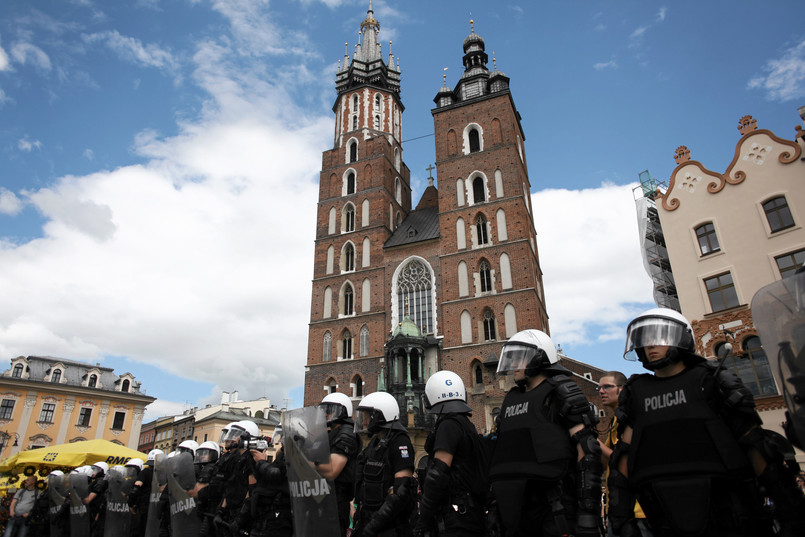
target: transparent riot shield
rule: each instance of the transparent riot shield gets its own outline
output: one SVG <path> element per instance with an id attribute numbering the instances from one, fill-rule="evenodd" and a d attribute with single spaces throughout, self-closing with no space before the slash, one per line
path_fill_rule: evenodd
<path id="1" fill-rule="evenodd" d="M 191 490 L 196 486 L 195 470 L 191 453 L 184 452 L 174 455 L 168 462 L 168 484 L 172 537 L 197 537 L 201 528 L 202 519 L 193 497 L 189 495 L 187 491 Z"/>
<path id="2" fill-rule="evenodd" d="M 89 489 L 88 476 L 83 474 L 69 474 L 70 529 L 70 533 L 71 537 L 89 537 L 90 531 L 90 517 L 88 507 L 83 501 L 89 494 Z"/>
<path id="3" fill-rule="evenodd" d="M 315 406 L 283 412 L 284 447 L 288 469 L 289 486 L 294 516 L 294 535 L 329 537 L 338 537 L 340 530 L 334 488 L 334 484 L 321 476 L 315 469 L 315 463 L 328 463 L 330 454 L 325 414 L 322 408 Z"/>
<path id="4" fill-rule="evenodd" d="M 160 454 L 155 457 L 149 499 L 149 504 L 146 524 L 145 537 L 159 537 L 160 521 L 159 502 L 162 490 L 167 484 L 167 456 Z"/>
<path id="5" fill-rule="evenodd" d="M 108 486 L 106 497 L 106 508 L 104 532 L 104 537 L 112 537 L 125 536 L 130 534 L 132 516 L 128 504 L 128 494 L 134 481 L 136 468 L 124 467 L 126 468 L 111 468 L 107 476 Z"/>
<path id="6" fill-rule="evenodd" d="M 60 535 L 62 527 L 69 521 L 69 504 L 68 500 L 69 488 L 69 476 L 65 475 L 51 475 L 48 476 L 49 513 L 50 535 L 56 536 Z"/>
<path id="7" fill-rule="evenodd" d="M 760 289 L 753 298 L 751 304 L 752 317 L 779 388 L 782 393 L 787 409 L 786 415 L 785 432 L 790 442 L 801 449 L 805 449 L 805 271 L 784 278 Z"/>

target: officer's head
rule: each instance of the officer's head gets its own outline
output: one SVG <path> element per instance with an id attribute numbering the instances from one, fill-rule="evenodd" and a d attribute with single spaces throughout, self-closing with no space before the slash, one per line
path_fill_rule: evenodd
<path id="1" fill-rule="evenodd" d="M 222 434 L 221 441 L 225 446 L 227 450 L 238 449 L 245 449 L 247 443 L 250 438 L 259 436 L 259 429 L 253 421 L 249 420 L 244 420 L 230 424 L 227 431 Z"/>
<path id="2" fill-rule="evenodd" d="M 471 409 L 466 402 L 466 391 L 462 379 L 454 372 L 443 370 L 432 375 L 428 380 L 425 387 L 425 407 L 431 412 L 436 414 L 461 413 L 470 413 Z"/>
<path id="3" fill-rule="evenodd" d="M 181 453 L 185 452 L 190 454 L 192 458 L 195 457 L 195 452 L 198 447 L 198 443 L 196 441 L 188 439 L 181 442 L 177 448 L 177 452 Z"/>
<path id="4" fill-rule="evenodd" d="M 332 426 L 335 424 L 342 423 L 352 417 L 353 410 L 352 403 L 349 397 L 345 393 L 333 392 L 324 397 L 319 405 L 324 411 L 328 426 Z"/>
<path id="5" fill-rule="evenodd" d="M 364 397 L 355 411 L 355 433 L 367 433 L 372 436 L 384 429 L 391 429 L 398 422 L 400 413 L 397 401 L 392 395 L 386 392 L 374 392 Z"/>
<path id="6" fill-rule="evenodd" d="M 218 444 L 213 441 L 205 441 L 196 449 L 195 453 L 194 462 L 197 464 L 205 464 L 217 461 L 220 454 L 220 449 Z"/>
<path id="7" fill-rule="evenodd" d="M 639 360 L 646 369 L 653 370 L 659 369 L 682 360 L 687 356 L 695 355 L 695 347 L 692 329 L 687 319 L 678 312 L 667 308 L 655 308 L 642 313 L 630 322 L 627 328 L 627 334 L 624 358 L 632 361 Z"/>
<path id="8" fill-rule="evenodd" d="M 550 336 L 540 330 L 530 329 L 518 332 L 504 344 L 496 373 L 505 375 L 513 374 L 515 381 L 518 385 L 524 385 L 529 377 L 535 377 L 540 373 L 558 362 L 558 355 Z"/>
<path id="9" fill-rule="evenodd" d="M 165 453 L 160 449 L 153 449 L 149 451 L 147 457 L 146 464 L 150 466 L 154 466 L 157 456 L 162 457 Z"/>
<path id="10" fill-rule="evenodd" d="M 109 470 L 109 465 L 105 462 L 101 461 L 95 463 L 91 465 L 90 470 L 91 472 L 90 477 L 93 478 L 97 477 L 99 478 L 103 478 Z"/>

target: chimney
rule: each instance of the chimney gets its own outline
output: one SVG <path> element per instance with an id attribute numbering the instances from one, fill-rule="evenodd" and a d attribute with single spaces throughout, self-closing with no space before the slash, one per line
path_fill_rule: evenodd
<path id="1" fill-rule="evenodd" d="M 239 401 L 238 397 L 240 391 L 236 390 L 232 392 L 232 397 L 230 401 L 234 403 Z"/>
<path id="2" fill-rule="evenodd" d="M 230 399 L 229 398 L 229 392 L 224 391 L 223 393 L 222 391 L 221 404 L 228 403 Z"/>

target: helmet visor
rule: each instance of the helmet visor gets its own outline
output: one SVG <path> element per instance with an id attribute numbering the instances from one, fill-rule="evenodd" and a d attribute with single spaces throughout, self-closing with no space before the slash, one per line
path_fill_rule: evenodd
<path id="1" fill-rule="evenodd" d="M 682 347 L 682 342 L 688 328 L 676 321 L 657 317 L 647 317 L 633 322 L 628 326 L 624 358 L 635 362 L 638 358 L 635 351 L 641 348 L 653 346 Z"/>
<path id="2" fill-rule="evenodd" d="M 213 449 L 205 448 L 200 448 L 196 451 L 195 458 L 195 463 L 204 464 L 214 462 L 218 459 L 218 451 Z"/>
<path id="3" fill-rule="evenodd" d="M 227 431 L 222 435 L 220 444 L 231 444 L 240 443 L 240 439 L 246 439 L 250 436 L 248 432 L 241 428 L 233 426 Z"/>
<path id="4" fill-rule="evenodd" d="M 382 414 L 379 410 L 369 407 L 358 407 L 354 412 L 355 433 L 358 434 L 371 432 L 371 431 L 378 420 L 377 416 Z"/>
<path id="5" fill-rule="evenodd" d="M 503 375 L 511 374 L 519 370 L 526 370 L 532 359 L 537 358 L 540 353 L 545 354 L 542 350 L 535 347 L 524 345 L 520 343 L 512 343 L 504 345 L 498 365 L 497 369 L 497 373 Z"/>
<path id="6" fill-rule="evenodd" d="M 329 423 L 335 420 L 341 419 L 345 417 L 346 413 L 344 406 L 338 403 L 328 402 L 323 402 L 318 405 L 324 412 L 326 417 L 326 421 Z"/>

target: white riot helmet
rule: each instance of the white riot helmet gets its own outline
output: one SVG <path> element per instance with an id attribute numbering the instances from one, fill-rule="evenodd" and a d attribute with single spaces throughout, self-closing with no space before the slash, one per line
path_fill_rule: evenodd
<path id="1" fill-rule="evenodd" d="M 62 471 L 58 470 L 52 470 L 48 475 L 48 476 L 59 477 L 64 475 L 64 473 Z"/>
<path id="2" fill-rule="evenodd" d="M 355 433 L 361 433 L 366 432 L 371 435 L 375 434 L 383 428 L 392 428 L 399 423 L 400 410 L 396 399 L 390 394 L 386 392 L 374 392 L 364 397 L 359 404 L 354 414 L 355 428 Z"/>
<path id="3" fill-rule="evenodd" d="M 199 445 L 196 441 L 188 439 L 183 441 L 178 445 L 177 450 L 180 453 L 185 452 L 190 453 L 191 457 L 195 457 L 195 452 Z"/>
<path id="4" fill-rule="evenodd" d="M 693 332 L 689 322 L 682 314 L 674 310 L 666 308 L 653 308 L 642 313 L 628 324 L 624 358 L 633 361 L 640 360 L 644 367 L 650 370 L 661 368 L 678 361 L 682 358 L 680 351 L 695 356 L 695 346 Z M 670 348 L 665 358 L 651 362 L 647 360 L 643 348 L 652 346 L 662 346 Z"/>
<path id="5" fill-rule="evenodd" d="M 353 411 L 352 403 L 349 397 L 343 393 L 335 392 L 329 394 L 322 399 L 322 401 L 318 406 L 324 410 L 327 420 L 328 425 L 341 422 L 352 417 Z"/>
<path id="6" fill-rule="evenodd" d="M 425 408 L 436 414 L 457 413 L 470 413 L 472 409 L 466 402 L 466 390 L 462 379 L 455 372 L 445 370 L 434 373 L 428 380 L 425 387 Z"/>
<path id="7" fill-rule="evenodd" d="M 497 373 L 507 375 L 523 369 L 526 377 L 534 377 L 542 371 L 557 363 L 559 359 L 553 341 L 546 333 L 536 329 L 527 329 L 517 333 L 504 343 L 497 369 Z"/>
<path id="8" fill-rule="evenodd" d="M 150 450 L 147 456 L 146 464 L 153 466 L 156 459 L 158 455 L 164 455 L 164 454 L 163 450 L 159 449 L 153 449 L 151 450 Z"/>
<path id="9" fill-rule="evenodd" d="M 109 465 L 105 462 L 102 461 L 94 463 L 90 467 L 90 472 L 93 477 L 97 475 L 103 476 L 103 475 L 107 474 L 109 470 Z"/>
<path id="10" fill-rule="evenodd" d="M 244 420 L 232 423 L 225 435 L 222 436 L 222 441 L 227 448 L 228 449 L 245 447 L 250 437 L 255 437 L 259 436 L 259 428 L 253 421 L 247 420 Z"/>
<path id="11" fill-rule="evenodd" d="M 141 471 L 142 470 L 144 466 L 144 462 L 139 458 L 132 458 L 127 462 L 125 466 L 127 467 L 131 467 L 135 468 L 139 471 Z"/>
<path id="12" fill-rule="evenodd" d="M 201 464 L 211 463 L 217 461 L 220 454 L 220 447 L 215 441 L 205 441 L 196 449 L 194 463 Z"/>
<path id="13" fill-rule="evenodd" d="M 222 446 L 225 446 L 224 438 L 228 435 L 229 431 L 237 422 L 231 422 L 225 426 L 222 430 L 220 435 L 219 438 L 218 444 Z"/>

